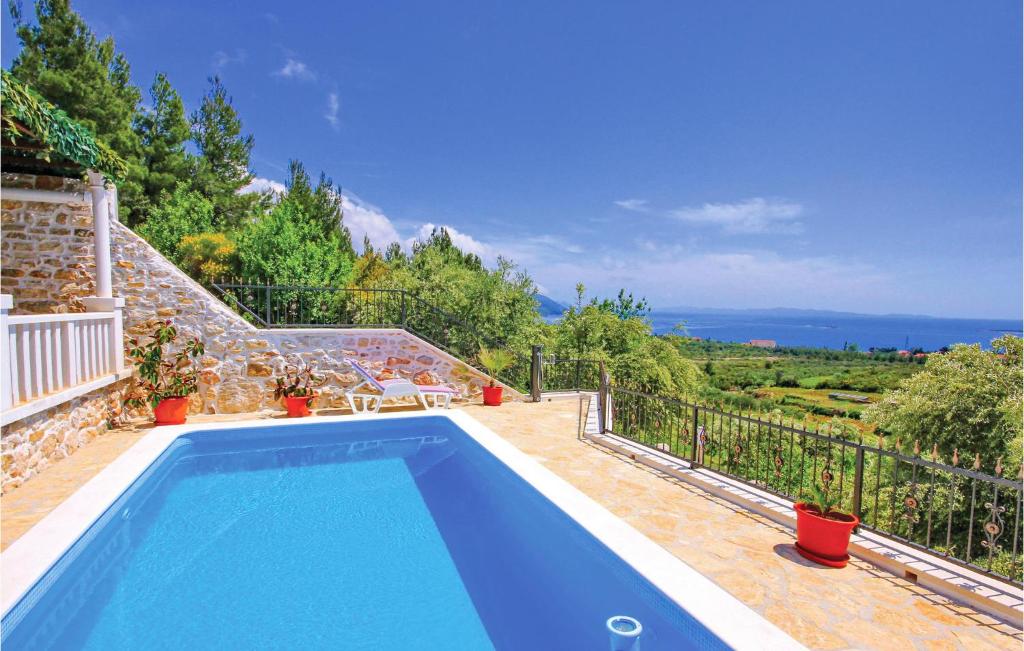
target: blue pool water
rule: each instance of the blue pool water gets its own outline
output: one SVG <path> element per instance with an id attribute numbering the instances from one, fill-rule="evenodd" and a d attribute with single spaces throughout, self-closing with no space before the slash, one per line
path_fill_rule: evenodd
<path id="1" fill-rule="evenodd" d="M 721 642 L 566 515 L 446 418 L 415 419 L 200 432 L 180 438 L 97 522 L 2 622 L 3 649 L 14 649 L 600 649 L 609 648 L 605 620 L 618 613 L 635 617 L 644 624 L 643 649 L 725 648 Z"/>

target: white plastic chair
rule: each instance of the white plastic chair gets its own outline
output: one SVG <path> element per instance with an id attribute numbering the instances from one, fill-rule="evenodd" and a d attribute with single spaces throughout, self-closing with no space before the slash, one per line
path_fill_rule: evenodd
<path id="1" fill-rule="evenodd" d="M 427 409 L 434 408 L 449 408 L 452 397 L 458 392 L 448 387 L 428 385 L 418 385 L 404 378 L 385 380 L 379 380 L 356 360 L 351 358 L 344 359 L 363 380 L 345 392 L 346 397 L 354 413 L 378 413 L 386 400 L 413 397 Z M 371 386 L 381 394 L 356 393 L 363 386 Z"/>

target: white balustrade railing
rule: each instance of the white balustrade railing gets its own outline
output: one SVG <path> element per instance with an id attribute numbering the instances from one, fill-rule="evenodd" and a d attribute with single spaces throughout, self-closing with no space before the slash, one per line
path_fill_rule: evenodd
<path id="1" fill-rule="evenodd" d="M 0 389 L 0 423 L 5 424 L 61 403 L 115 381 L 124 374 L 121 314 L 119 307 L 112 311 L 58 314 L 8 315 L 11 302 L 8 296 L 3 296 L 4 302 L 0 304 L 3 357 L 0 366 L 2 385 Z"/>

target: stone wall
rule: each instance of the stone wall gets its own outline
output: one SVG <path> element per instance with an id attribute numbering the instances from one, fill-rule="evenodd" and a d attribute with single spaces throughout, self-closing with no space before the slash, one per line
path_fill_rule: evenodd
<path id="1" fill-rule="evenodd" d="M 106 432 L 110 426 L 110 420 L 121 413 L 121 400 L 129 382 L 125 380 L 89 393 L 57 406 L 30 416 L 3 427 L 2 436 L 0 493 L 4 493 L 20 485 L 55 462 L 70 455 L 80 447 Z"/>
<path id="2" fill-rule="evenodd" d="M 95 294 L 93 240 L 91 200 L 85 190 L 85 184 L 78 180 L 47 176 L 17 175 L 4 173 L 1 180 L 4 188 L 50 190 L 83 194 L 82 200 L 64 204 L 13 200 L 4 197 L 0 203 L 0 292 L 14 295 L 15 300 L 14 313 L 82 312 L 84 308 L 79 298 Z"/>
<path id="3" fill-rule="evenodd" d="M 144 240 L 122 224 L 113 223 L 111 235 L 114 294 L 125 298 L 124 316 L 126 336 L 144 337 L 160 320 L 171 320 L 183 337 L 197 337 L 205 343 L 206 355 L 201 359 L 200 390 L 192 399 L 191 413 L 233 413 L 281 408 L 273 398 L 274 376 L 282 373 L 287 364 L 311 363 L 328 381 L 320 391 L 319 407 L 345 406 L 344 390 L 360 380 L 343 358 L 358 357 L 381 378 L 405 377 L 419 384 L 446 385 L 458 391 L 461 399 L 477 398 L 488 379 L 482 373 L 401 329 L 327 329 L 277 330 L 257 329 L 164 258 Z"/>

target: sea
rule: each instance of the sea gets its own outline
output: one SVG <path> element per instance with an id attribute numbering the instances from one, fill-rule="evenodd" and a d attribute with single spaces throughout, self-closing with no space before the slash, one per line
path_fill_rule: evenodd
<path id="1" fill-rule="evenodd" d="M 807 347 L 837 349 L 853 344 L 864 350 L 872 348 L 922 349 L 930 352 L 958 343 L 977 343 L 988 349 L 992 340 L 1007 332 L 1021 337 L 1024 322 L 1018 320 L 962 319 L 909 316 L 877 316 L 840 313 L 777 314 L 749 313 L 741 311 L 717 313 L 706 311 L 695 312 L 654 310 L 650 317 L 655 334 L 671 333 L 676 324 L 683 324 L 689 336 L 728 342 L 746 342 L 752 339 L 774 339 L 779 346 Z"/>

